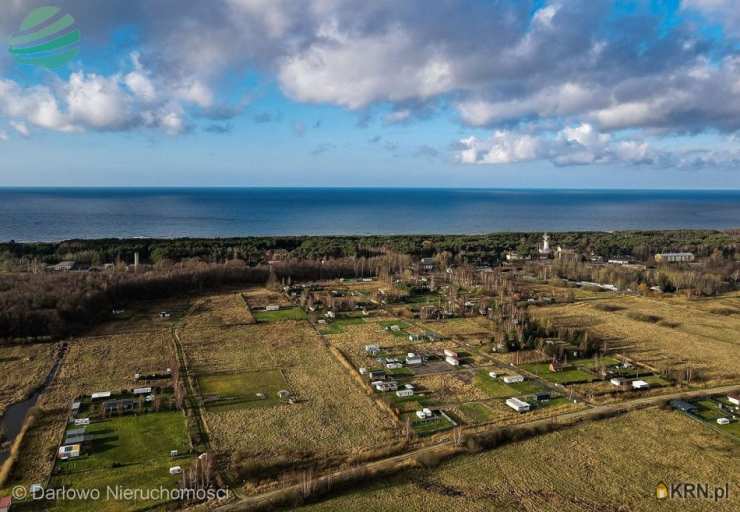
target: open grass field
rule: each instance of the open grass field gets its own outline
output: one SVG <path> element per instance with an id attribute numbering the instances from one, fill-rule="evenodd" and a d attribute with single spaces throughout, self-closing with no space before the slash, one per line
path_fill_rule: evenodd
<path id="1" fill-rule="evenodd" d="M 279 369 L 269 369 L 244 372 L 226 373 L 202 375 L 197 378 L 201 396 L 217 399 L 207 403 L 208 408 L 227 406 L 265 406 L 274 405 L 280 402 L 277 392 L 288 388 L 288 384 Z M 263 395 L 262 399 L 258 397 L 258 393 Z"/>
<path id="2" fill-rule="evenodd" d="M 169 328 L 184 318 L 191 305 L 192 297 L 184 296 L 170 299 L 151 301 L 143 301 L 123 306 L 124 313 L 110 321 L 97 326 L 89 332 L 89 336 L 99 336 L 119 334 L 129 332 L 160 330 Z M 167 318 L 159 317 L 161 312 L 166 312 L 171 315 Z"/>
<path id="3" fill-rule="evenodd" d="M 46 344 L 39 344 L 8 346 L 0 346 L 0 417 L 7 407 L 26 398 L 35 388 L 42 384 L 52 365 L 56 345 L 51 343 Z"/>
<path id="4" fill-rule="evenodd" d="M 281 369 L 288 387 L 297 400 L 295 404 L 280 403 L 270 407 L 247 407 L 209 408 L 204 415 L 210 434 L 211 445 L 217 450 L 228 452 L 236 450 L 263 457 L 301 452 L 305 453 L 348 452 L 386 443 L 395 437 L 398 427 L 391 416 L 376 405 L 332 355 L 308 321 L 283 320 L 267 323 L 216 330 L 191 325 L 180 332 L 190 365 L 201 378 L 215 372 L 229 371 L 243 375 L 258 370 Z M 226 386 L 222 381 L 216 386 Z"/>
<path id="5" fill-rule="evenodd" d="M 291 307 L 273 311 L 255 311 L 254 316 L 257 322 L 265 323 L 266 322 L 275 322 L 287 320 L 303 320 L 307 319 L 306 313 L 300 307 Z"/>
<path id="6" fill-rule="evenodd" d="M 246 302 L 241 293 L 237 292 L 232 292 L 228 293 L 214 294 L 199 298 L 194 300 L 192 306 L 185 319 L 186 324 L 208 325 L 219 326 L 229 326 L 255 323 L 255 319 L 247 306 Z"/>
<path id="7" fill-rule="evenodd" d="M 740 365 L 740 314 L 729 311 L 740 311 L 740 293 L 736 292 L 716 298 L 691 300 L 681 297 L 656 298 L 610 295 L 604 298 L 562 305 L 533 308 L 537 316 L 551 319 L 556 326 L 587 327 L 607 342 L 610 348 L 660 369 L 669 368 L 683 368 L 690 364 L 696 373 L 702 373 L 707 382 L 714 384 L 731 381 L 738 377 Z"/>
<path id="8" fill-rule="evenodd" d="M 485 399 L 489 398 L 488 394 L 473 383 L 474 377 L 470 372 L 455 372 L 453 373 L 447 373 L 419 376 L 414 379 L 414 383 L 418 386 L 419 391 L 429 395 L 438 403 L 455 403 L 466 402 Z"/>
<path id="9" fill-rule="evenodd" d="M 703 427 L 698 423 L 678 413 L 649 409 L 610 419 L 586 424 L 501 447 L 490 452 L 458 458 L 433 469 L 412 471 L 301 509 L 313 512 L 397 511 L 426 512 L 432 509 L 459 511 L 593 512 L 600 511 L 734 511 L 740 507 L 736 475 L 740 473 L 740 445 Z M 660 482 L 705 482 L 722 485 L 731 481 L 730 500 L 716 502 L 701 500 L 660 501 L 655 498 L 655 487 Z"/>
<path id="10" fill-rule="evenodd" d="M 258 288 L 250 288 L 243 293 L 244 298 L 247 302 L 250 308 L 259 308 L 264 309 L 265 306 L 272 304 L 276 304 L 282 306 L 289 306 L 290 302 L 284 294 L 263 288 L 256 287 Z"/>
<path id="11" fill-rule="evenodd" d="M 425 329 L 432 330 L 443 336 L 465 335 L 476 334 L 483 334 L 489 332 L 492 323 L 483 317 L 477 316 L 464 318 L 453 318 L 440 321 L 418 322 L 418 325 Z"/>
<path id="12" fill-rule="evenodd" d="M 542 390 L 542 386 L 537 382 L 530 379 L 525 380 L 519 383 L 506 384 L 503 380 L 500 374 L 495 380 L 489 376 L 487 371 L 481 370 L 476 373 L 473 383 L 485 393 L 488 398 L 509 398 L 534 393 Z"/>
<path id="13" fill-rule="evenodd" d="M 591 373 L 574 367 L 570 368 L 565 368 L 559 371 L 555 372 L 550 371 L 549 367 L 549 363 L 530 363 L 521 365 L 522 368 L 534 374 L 543 379 L 553 383 L 566 384 L 588 382 L 598 379 L 595 375 Z"/>
<path id="14" fill-rule="evenodd" d="M 161 486 L 170 489 L 178 488 L 179 476 L 170 476 L 169 468 L 176 465 L 188 466 L 188 457 L 171 459 L 169 450 L 177 450 L 182 454 L 188 452 L 189 448 L 185 419 L 180 411 L 147 414 L 138 416 L 125 416 L 91 424 L 86 432 L 94 436 L 89 453 L 83 455 L 78 459 L 63 461 L 58 464 L 60 472 L 52 478 L 51 485 L 72 487 L 78 489 L 101 489 L 104 497 L 106 486 L 121 486 L 133 489 L 156 489 Z M 137 510 L 147 506 L 154 506 L 161 502 L 153 501 L 104 501 L 75 502 L 59 501 L 51 510 L 99 511 Z"/>
<path id="15" fill-rule="evenodd" d="M 464 420 L 468 423 L 474 424 L 475 423 L 483 423 L 489 421 L 493 416 L 490 408 L 483 403 L 477 402 L 472 402 L 474 403 L 461 404 L 458 408 Z"/>
<path id="16" fill-rule="evenodd" d="M 324 325 L 320 325 L 320 333 L 325 335 L 338 334 L 345 332 L 345 326 L 356 325 L 361 325 L 365 323 L 365 319 L 363 317 L 340 317 Z"/>

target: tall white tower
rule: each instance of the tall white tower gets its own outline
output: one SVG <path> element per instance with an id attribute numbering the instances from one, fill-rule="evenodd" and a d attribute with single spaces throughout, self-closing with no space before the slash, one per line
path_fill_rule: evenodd
<path id="1" fill-rule="evenodd" d="M 543 255 L 549 255 L 551 251 L 549 244 L 549 236 L 546 232 L 543 236 L 543 241 L 541 246 L 539 250 L 539 253 Z"/>

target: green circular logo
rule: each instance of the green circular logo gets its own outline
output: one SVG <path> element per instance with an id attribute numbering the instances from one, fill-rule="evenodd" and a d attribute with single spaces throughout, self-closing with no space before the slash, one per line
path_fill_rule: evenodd
<path id="1" fill-rule="evenodd" d="M 19 64 L 30 64 L 50 68 L 60 66 L 75 58 L 79 52 L 80 32 L 76 27 L 74 18 L 70 14 L 63 13 L 57 6 L 43 6 L 35 9 L 28 14 L 22 22 L 17 33 L 11 38 L 9 50 Z"/>

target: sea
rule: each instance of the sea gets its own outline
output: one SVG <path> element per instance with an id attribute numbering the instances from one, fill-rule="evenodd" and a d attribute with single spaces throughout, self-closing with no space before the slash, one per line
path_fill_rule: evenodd
<path id="1" fill-rule="evenodd" d="M 656 229 L 740 228 L 740 190 L 594 190 L 526 189 L 350 188 L 0 188 L 0 240 L 21 242 L 75 239 L 155 237 L 159 238 L 306 235 L 431 234 L 476 234 L 498 232 L 651 230 Z"/>

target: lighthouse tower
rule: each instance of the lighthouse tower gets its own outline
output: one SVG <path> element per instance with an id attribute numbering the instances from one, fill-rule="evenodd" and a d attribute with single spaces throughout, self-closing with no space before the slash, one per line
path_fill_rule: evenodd
<path id="1" fill-rule="evenodd" d="M 543 236 L 543 241 L 539 249 L 539 251 L 540 255 L 545 256 L 549 256 L 551 252 L 550 246 L 549 243 L 549 236 L 546 232 Z"/>

